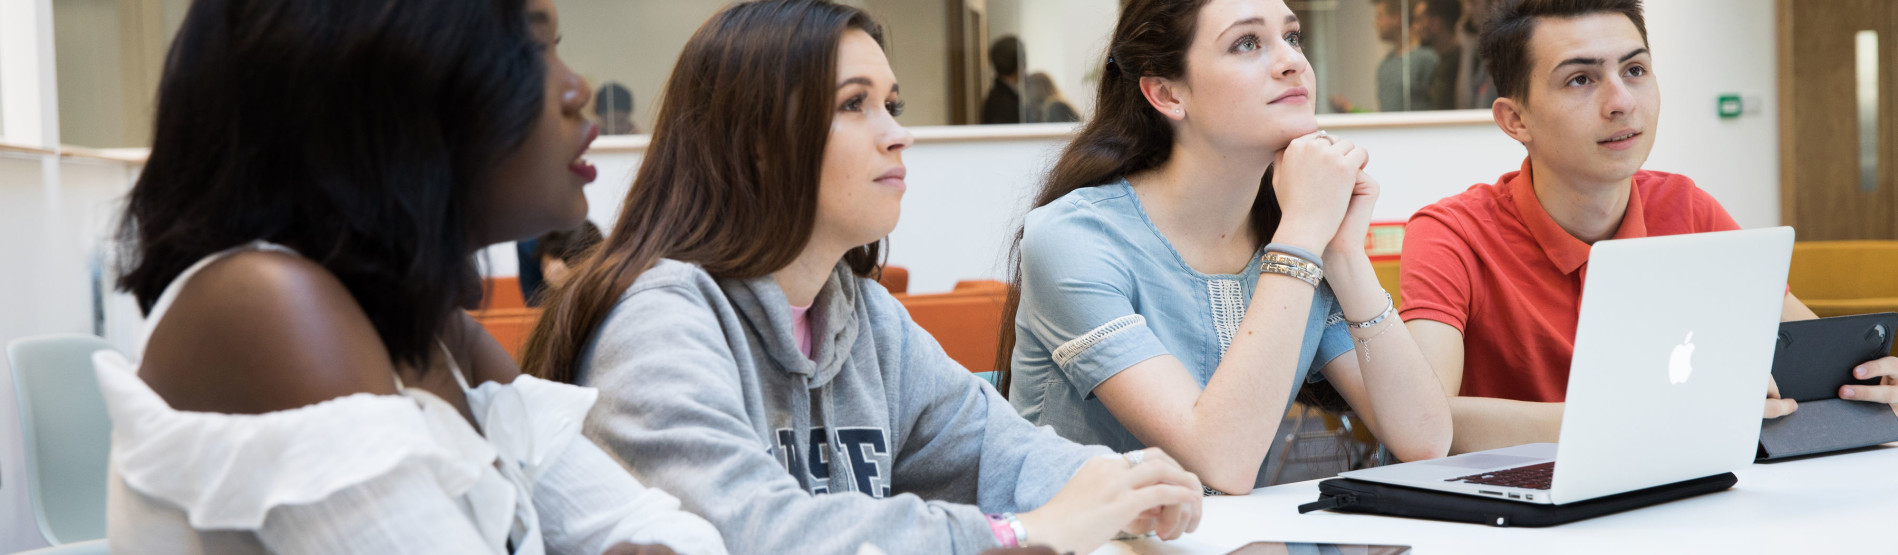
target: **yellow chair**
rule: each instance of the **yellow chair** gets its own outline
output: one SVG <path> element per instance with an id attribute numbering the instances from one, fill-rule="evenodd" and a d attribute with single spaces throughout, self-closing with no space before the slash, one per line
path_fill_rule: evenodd
<path id="1" fill-rule="evenodd" d="M 1898 311 L 1898 241 L 1842 241 L 1800 242 L 1795 244 L 1788 280 L 1791 291 L 1820 317 Z"/>
<path id="2" fill-rule="evenodd" d="M 1390 294 L 1394 306 L 1402 308 L 1402 297 L 1399 285 L 1399 259 L 1389 259 L 1387 260 L 1376 260 L 1372 262 L 1375 274 L 1381 286 Z"/>

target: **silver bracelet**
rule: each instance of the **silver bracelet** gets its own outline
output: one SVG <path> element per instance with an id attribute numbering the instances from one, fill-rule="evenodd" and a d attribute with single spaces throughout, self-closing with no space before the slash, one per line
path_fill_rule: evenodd
<path id="1" fill-rule="evenodd" d="M 1323 266 L 1323 259 L 1319 256 L 1306 249 L 1292 245 L 1283 243 L 1270 243 L 1263 248 L 1267 252 L 1277 252 L 1296 257 L 1311 263 L 1322 270 Z"/>
<path id="2" fill-rule="evenodd" d="M 1324 276 L 1322 269 L 1306 260 L 1293 256 L 1275 252 L 1267 252 L 1262 258 L 1260 269 L 1262 273 L 1273 273 L 1290 276 L 1305 282 L 1314 287 L 1318 287 Z"/>
<path id="3" fill-rule="evenodd" d="M 1362 322 L 1351 322 L 1347 317 L 1346 322 L 1349 327 L 1357 329 L 1362 329 L 1371 327 L 1381 323 L 1395 314 L 1394 307 L 1394 301 L 1388 292 L 1386 293 L 1387 303 L 1387 308 L 1376 317 L 1368 321 Z"/>

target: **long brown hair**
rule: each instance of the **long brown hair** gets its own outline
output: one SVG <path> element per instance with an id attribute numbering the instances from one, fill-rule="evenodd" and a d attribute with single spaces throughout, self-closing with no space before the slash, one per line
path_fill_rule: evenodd
<path id="1" fill-rule="evenodd" d="M 631 283 L 661 258 L 696 263 L 713 276 L 745 279 L 767 275 L 791 263 L 810 239 L 816 215 L 821 166 L 831 123 L 838 47 L 846 31 L 859 29 L 883 44 L 881 28 L 862 11 L 823 0 L 768 0 L 731 5 L 700 27 L 688 41 L 667 83 L 650 144 L 611 235 L 579 264 L 568 284 L 553 294 L 523 353 L 523 371 L 554 381 L 571 382 L 582 350 Z M 856 274 L 867 277 L 876 269 L 880 244 L 874 243 L 851 250 L 844 258 Z"/>
<path id="2" fill-rule="evenodd" d="M 1113 183 L 1124 177 L 1157 167 L 1170 159 L 1175 133 L 1166 117 L 1148 103 L 1139 86 L 1141 77 L 1182 78 L 1186 71 L 1186 54 L 1194 36 L 1197 16 L 1207 0 L 1132 0 L 1125 2 L 1110 42 L 1096 100 L 1095 113 L 1059 157 L 1034 201 L 1032 208 L 1042 207 L 1076 190 Z M 1000 389 L 1006 396 L 1012 378 L 1012 356 L 1016 340 L 1015 315 L 1020 303 L 1020 245 L 1024 230 L 1018 229 L 1010 253 L 1011 282 L 1005 306 L 996 366 L 1000 371 Z M 1252 223 L 1256 236 L 1266 241 L 1279 224 L 1281 212 L 1270 187 L 1272 175 L 1268 169 L 1252 208 Z"/>

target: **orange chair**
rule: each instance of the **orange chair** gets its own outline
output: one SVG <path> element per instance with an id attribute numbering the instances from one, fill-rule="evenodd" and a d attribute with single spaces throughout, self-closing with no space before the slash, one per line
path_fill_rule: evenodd
<path id="1" fill-rule="evenodd" d="M 885 266 L 877 280 L 883 286 L 893 295 L 906 293 L 909 280 L 909 273 L 906 268 L 898 266 Z"/>
<path id="2" fill-rule="evenodd" d="M 481 309 L 468 311 L 506 350 L 517 361 L 540 315 L 541 309 L 526 307 L 517 277 L 501 277 L 483 279 L 484 295 Z"/>
<path id="3" fill-rule="evenodd" d="M 518 362 L 522 351 L 541 313 L 539 308 L 496 308 L 469 312 L 489 334 L 493 336 L 509 354 Z"/>
<path id="4" fill-rule="evenodd" d="M 960 281 L 950 293 L 917 295 L 901 294 L 894 295 L 903 304 L 913 320 L 937 340 L 949 356 L 972 372 L 981 373 L 995 371 L 995 357 L 1000 344 L 999 336 L 1008 286 L 1003 282 L 991 280 Z"/>
<path id="5" fill-rule="evenodd" d="M 483 300 L 482 305 L 483 309 L 506 308 L 526 308 L 525 300 L 517 277 L 497 277 L 483 279 Z"/>

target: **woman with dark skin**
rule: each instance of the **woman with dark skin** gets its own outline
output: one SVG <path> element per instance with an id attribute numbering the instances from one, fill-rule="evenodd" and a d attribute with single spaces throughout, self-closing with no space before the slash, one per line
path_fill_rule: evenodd
<path id="1" fill-rule="evenodd" d="M 578 224 L 587 211 L 582 189 L 597 173 L 581 156 L 599 131 L 582 116 L 590 88 L 557 57 L 558 20 L 550 0 L 273 0 L 199 0 L 193 4 L 170 54 L 160 91 L 153 154 L 130 196 L 122 231 L 128 262 L 119 286 L 137 297 L 152 326 L 136 364 L 109 352 L 95 359 L 114 425 L 107 533 L 115 551 L 206 552 L 669 552 L 724 553 L 716 531 L 663 492 L 643 487 L 577 431 L 594 391 L 522 377 L 504 349 L 463 311 L 481 295 L 473 255 L 486 246 Z"/>

